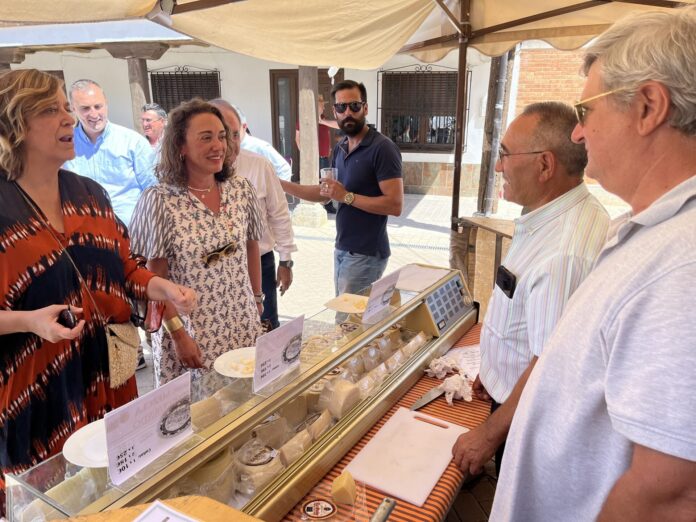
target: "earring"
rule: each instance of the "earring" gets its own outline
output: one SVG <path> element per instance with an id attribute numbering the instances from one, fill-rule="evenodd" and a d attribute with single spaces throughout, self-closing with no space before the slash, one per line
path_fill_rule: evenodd
<path id="1" fill-rule="evenodd" d="M 183 163 L 185 158 L 186 157 L 182 154 L 180 154 L 179 157 L 181 163 Z"/>

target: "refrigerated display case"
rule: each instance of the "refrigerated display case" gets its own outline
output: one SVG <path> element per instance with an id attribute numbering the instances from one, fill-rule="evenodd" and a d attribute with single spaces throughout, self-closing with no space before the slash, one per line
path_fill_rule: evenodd
<path id="1" fill-rule="evenodd" d="M 431 360 L 442 355 L 478 321 L 478 306 L 471 298 L 460 271 L 446 269 L 438 281 L 419 292 L 396 290 L 387 315 L 375 324 L 361 324 L 359 315 L 338 314 L 328 308 L 305 320 L 299 369 L 282 377 L 260 393 L 252 393 L 251 379 L 233 379 L 211 372 L 192 384 L 192 411 L 193 436 L 117 487 L 109 481 L 106 468 L 79 468 L 59 454 L 20 474 L 7 476 L 8 515 L 12 520 L 27 521 L 61 518 L 110 510 L 163 498 L 199 494 L 227 503 L 263 520 L 280 520 L 327 473 L 420 377 Z"/>

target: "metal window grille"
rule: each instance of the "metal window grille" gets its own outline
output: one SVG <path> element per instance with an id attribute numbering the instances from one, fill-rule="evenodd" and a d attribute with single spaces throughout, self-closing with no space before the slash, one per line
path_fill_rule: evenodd
<path id="1" fill-rule="evenodd" d="M 208 100 L 220 97 L 220 78 L 219 71 L 192 71 L 186 66 L 180 66 L 171 71 L 150 71 L 150 78 L 153 101 L 163 107 L 167 112 L 176 107 L 182 102 L 198 97 Z"/>
<path id="2" fill-rule="evenodd" d="M 382 71 L 382 87 L 381 132 L 388 136 L 404 151 L 443 152 L 452 152 L 454 144 L 457 73 L 450 71 L 432 71 L 430 66 L 417 66 L 416 70 L 404 71 Z M 467 82 L 471 82 L 471 72 L 467 71 Z M 466 150 L 466 136 L 464 136 L 464 150 Z"/>

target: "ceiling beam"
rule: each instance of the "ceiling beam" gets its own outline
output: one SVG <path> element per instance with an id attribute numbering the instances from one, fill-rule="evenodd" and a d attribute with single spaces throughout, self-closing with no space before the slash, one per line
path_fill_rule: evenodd
<path id="1" fill-rule="evenodd" d="M 453 26 L 460 34 L 463 32 L 462 28 L 462 24 L 446 5 L 444 0 L 433 0 L 444 12 L 450 22 Z"/>

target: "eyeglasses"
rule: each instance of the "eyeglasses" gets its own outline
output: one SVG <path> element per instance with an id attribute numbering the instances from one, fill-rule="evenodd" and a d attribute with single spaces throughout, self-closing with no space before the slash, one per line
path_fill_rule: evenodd
<path id="1" fill-rule="evenodd" d="M 341 114 L 345 113 L 348 108 L 350 108 L 351 112 L 356 113 L 360 111 L 364 106 L 366 102 L 360 101 L 353 101 L 355 102 L 341 103 L 334 103 L 333 107 L 337 113 Z"/>
<path id="2" fill-rule="evenodd" d="M 141 118 L 140 120 L 142 124 L 150 124 L 159 121 L 163 120 L 163 118 L 158 118 L 154 119 L 148 118 Z"/>
<path id="3" fill-rule="evenodd" d="M 502 163 L 505 157 L 512 156 L 522 155 L 539 154 L 547 151 L 538 151 L 520 152 L 514 153 L 504 152 L 502 148 L 501 147 L 498 151 L 498 160 Z"/>
<path id="4" fill-rule="evenodd" d="M 203 255 L 202 258 L 204 265 L 207 268 L 222 257 L 230 255 L 235 252 L 237 247 L 236 243 L 233 241 L 216 249 L 208 253 Z"/>
<path id="5" fill-rule="evenodd" d="M 601 93 L 591 97 L 585 99 L 580 101 L 576 101 L 574 105 L 575 114 L 579 124 L 584 126 L 585 119 L 589 110 L 591 110 L 585 106 L 586 103 L 618 92 L 626 90 L 627 89 L 623 87 Z"/>

